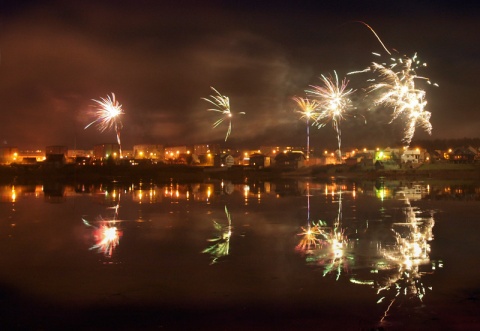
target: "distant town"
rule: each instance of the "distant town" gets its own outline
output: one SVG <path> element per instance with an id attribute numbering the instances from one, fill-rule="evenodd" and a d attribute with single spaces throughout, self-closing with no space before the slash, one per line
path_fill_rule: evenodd
<path id="1" fill-rule="evenodd" d="M 408 148 L 387 148 L 339 150 L 311 150 L 307 151 L 305 147 L 273 146 L 260 146 L 257 150 L 223 149 L 217 144 L 207 144 L 188 146 L 167 146 L 152 144 L 134 145 L 132 150 L 122 150 L 117 143 L 96 144 L 92 150 L 70 149 L 66 146 L 56 145 L 34 150 L 21 150 L 15 147 L 0 147 L 0 165 L 33 165 L 46 164 L 58 167 L 69 164 L 74 164 L 79 166 L 96 165 L 120 165 L 159 164 L 182 165 L 227 168 L 235 166 L 246 166 L 256 169 L 262 169 L 271 167 L 287 169 L 297 169 L 308 166 L 337 165 L 341 164 L 352 166 L 381 169 L 399 169 L 414 168 L 426 163 L 458 163 L 471 164 L 480 162 L 480 148 L 467 146 L 430 150 L 418 147 Z"/>

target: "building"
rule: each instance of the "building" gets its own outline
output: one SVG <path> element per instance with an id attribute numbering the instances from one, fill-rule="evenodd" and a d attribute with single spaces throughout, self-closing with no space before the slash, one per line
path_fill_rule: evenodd
<path id="1" fill-rule="evenodd" d="M 269 157 L 274 158 L 277 154 L 282 153 L 285 149 L 285 148 L 278 146 L 260 146 L 259 151 L 258 153 L 262 154 L 266 156 L 271 156 Z"/>
<path id="2" fill-rule="evenodd" d="M 47 146 L 45 150 L 45 163 L 48 164 L 58 166 L 65 164 L 67 160 L 68 154 L 68 148 L 67 146 L 57 145 L 53 145 L 51 146 Z"/>
<path id="3" fill-rule="evenodd" d="M 15 163 L 21 161 L 19 151 L 17 147 L 4 147 L 0 148 L 0 164 L 8 164 Z"/>
<path id="4" fill-rule="evenodd" d="M 99 144 L 94 146 L 93 153 L 94 159 L 97 160 L 103 161 L 104 160 L 111 159 L 115 159 L 119 158 L 120 154 L 120 146 L 116 143 L 105 143 L 103 144 Z"/>
<path id="5" fill-rule="evenodd" d="M 221 150 L 220 145 L 218 144 L 201 144 L 199 145 L 194 145 L 193 150 L 193 154 L 197 155 L 198 156 L 202 155 L 206 155 L 210 153 L 214 155 L 216 154 L 220 154 Z"/>
<path id="6" fill-rule="evenodd" d="M 322 165 L 330 165 L 341 164 L 342 161 L 337 157 L 338 155 L 338 153 L 331 152 L 331 153 L 326 152 L 319 158 L 320 160 L 319 164 Z M 313 162 L 316 158 L 312 158 L 310 159 L 311 161 L 309 162 Z"/>
<path id="7" fill-rule="evenodd" d="M 173 146 L 171 147 L 165 147 L 164 152 L 164 160 L 168 162 L 175 162 L 180 156 L 180 154 L 190 154 L 191 150 L 186 146 Z"/>
<path id="8" fill-rule="evenodd" d="M 455 163 L 474 163 L 476 160 L 478 156 L 478 152 L 472 147 L 459 147 L 461 148 L 457 148 L 451 152 L 450 156 L 450 160 Z"/>
<path id="9" fill-rule="evenodd" d="M 249 161 L 248 165 L 256 169 L 262 169 L 270 166 L 271 161 L 270 157 L 259 153 L 254 153 L 249 156 Z"/>
<path id="10" fill-rule="evenodd" d="M 284 169 L 297 169 L 304 166 L 305 164 L 306 158 L 303 152 L 300 152 L 296 151 L 294 152 L 289 152 L 279 153 L 275 158 L 275 167 L 281 168 Z"/>
<path id="11" fill-rule="evenodd" d="M 68 150 L 67 155 L 67 162 L 70 163 L 74 163 L 78 165 L 85 165 L 90 164 L 93 158 L 93 150 Z"/>
<path id="12" fill-rule="evenodd" d="M 406 149 L 404 150 L 402 155 L 401 156 L 401 162 L 404 163 L 412 163 L 416 164 L 425 162 L 426 158 L 426 151 L 418 148 L 414 149 Z"/>
<path id="13" fill-rule="evenodd" d="M 373 161 L 374 162 L 378 161 L 382 162 L 397 161 L 400 159 L 401 152 L 400 149 L 395 149 L 388 147 L 384 149 L 378 149 L 375 151 L 375 155 Z"/>
<path id="14" fill-rule="evenodd" d="M 214 155 L 221 154 L 221 149 L 219 144 L 201 144 L 199 145 L 193 145 L 193 153 L 191 156 L 193 165 L 194 164 L 208 166 L 213 166 L 214 162 Z"/>
<path id="15" fill-rule="evenodd" d="M 84 157 L 86 158 L 93 157 L 93 150 L 82 150 L 75 149 L 71 150 L 68 150 L 67 153 L 67 157 L 69 158 Z"/>
<path id="16" fill-rule="evenodd" d="M 133 158 L 137 160 L 142 159 L 148 159 L 156 161 L 164 161 L 165 157 L 165 149 L 163 145 L 141 144 L 143 145 L 134 145 L 133 148 Z"/>
<path id="17" fill-rule="evenodd" d="M 217 167 L 226 167 L 228 168 L 234 165 L 235 161 L 233 156 L 231 154 L 225 153 L 221 153 L 223 154 L 218 154 L 214 156 L 214 166 Z"/>

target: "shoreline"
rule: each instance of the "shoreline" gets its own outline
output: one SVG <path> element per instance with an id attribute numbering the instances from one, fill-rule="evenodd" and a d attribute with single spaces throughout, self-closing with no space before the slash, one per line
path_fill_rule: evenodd
<path id="1" fill-rule="evenodd" d="M 120 165 L 98 166 L 86 166 L 66 165 L 58 167 L 46 166 L 0 166 L 0 183 L 15 183 L 39 181 L 78 182 L 76 181 L 94 182 L 120 180 L 142 180 L 187 182 L 198 181 L 204 181 L 212 179 L 222 179 L 236 181 L 243 181 L 247 179 L 262 180 L 272 180 L 290 178 L 320 180 L 342 179 L 353 180 L 376 180 L 380 178 L 393 179 L 408 179 L 412 180 L 431 179 L 451 179 L 475 181 L 480 181 L 480 165 L 464 164 L 427 164 L 416 168 L 402 169 L 384 169 L 364 168 L 353 166 L 340 165 L 312 166 L 295 169 L 282 169 L 273 167 L 261 169 L 256 169 L 246 166 L 236 166 L 229 168 L 219 168 L 181 165 L 163 165 L 127 166 Z"/>

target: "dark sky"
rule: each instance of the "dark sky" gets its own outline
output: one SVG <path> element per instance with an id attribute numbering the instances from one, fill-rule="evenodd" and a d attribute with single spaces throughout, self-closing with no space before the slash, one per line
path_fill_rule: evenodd
<path id="1" fill-rule="evenodd" d="M 290 3 L 277 1 L 20 1 L 0 2 L 0 137 L 2 144 L 22 148 L 43 148 L 48 145 L 66 145 L 72 148 L 91 148 L 94 144 L 115 141 L 115 132 L 83 128 L 94 119 L 89 112 L 95 107 L 93 101 L 114 92 L 124 109 L 122 139 L 123 149 L 142 143 L 170 145 L 223 142 L 227 128 L 225 124 L 212 129 L 217 114 L 205 110 L 210 107 L 202 98 L 211 95 L 210 85 L 230 97 L 232 112 L 247 112 L 244 116 L 235 118 L 227 146 L 300 145 L 305 144 L 305 125 L 294 111 L 293 95 L 303 96 L 309 85 L 320 85 L 320 75 L 336 72 L 342 77 L 352 70 L 364 69 L 375 59 L 371 52 L 385 53 L 371 31 L 357 21 L 364 21 L 374 28 L 388 48 L 410 56 L 416 52 L 429 65 L 420 73 L 439 84 L 438 88 L 418 83 L 425 89 L 433 128 L 431 139 L 479 137 L 480 117 L 478 104 L 480 68 L 480 10 L 475 1 L 294 1 Z M 367 125 L 361 117 L 348 117 L 341 124 L 343 146 L 390 146 L 402 137 L 402 123 L 388 124 L 391 109 L 368 111 L 362 93 L 366 76 L 348 76 L 350 87 L 357 90 L 353 97 L 359 113 L 367 118 Z M 311 145 L 317 148 L 336 147 L 336 135 L 331 126 L 311 130 Z M 413 140 L 430 137 L 418 128 Z"/>

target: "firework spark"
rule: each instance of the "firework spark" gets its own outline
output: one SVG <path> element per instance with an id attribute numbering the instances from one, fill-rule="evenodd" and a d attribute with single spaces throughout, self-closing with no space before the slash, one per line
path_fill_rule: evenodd
<path id="1" fill-rule="evenodd" d="M 311 100 L 307 98 L 294 97 L 293 99 L 297 104 L 298 109 L 300 109 L 296 111 L 301 114 L 300 120 L 305 118 L 306 122 L 307 134 L 307 154 L 306 156 L 309 160 L 310 152 L 310 119 L 313 119 L 315 122 L 318 115 L 318 111 L 320 104 L 315 100 Z"/>
<path id="2" fill-rule="evenodd" d="M 97 110 L 95 111 L 96 119 L 87 125 L 85 128 L 86 129 L 95 123 L 100 132 L 103 132 L 108 129 L 113 129 L 115 130 L 119 147 L 120 157 L 122 156 L 121 142 L 120 135 L 120 130 L 124 127 L 119 117 L 124 113 L 121 104 L 116 100 L 114 92 L 111 97 L 108 94 L 106 98 L 101 98 L 101 100 L 97 100 L 93 99 L 93 101 L 97 103 Z"/>
<path id="3" fill-rule="evenodd" d="M 204 100 L 214 105 L 216 107 L 214 108 L 207 109 L 207 111 L 212 111 L 221 113 L 221 117 L 213 123 L 213 128 L 215 128 L 219 125 L 226 120 L 228 120 L 228 129 L 226 134 L 225 141 L 227 141 L 232 129 L 232 114 L 230 106 L 230 102 L 229 97 L 223 95 L 218 92 L 215 88 L 211 87 L 211 88 L 217 95 L 211 95 L 210 98 L 201 98 Z M 245 112 L 238 112 L 238 114 L 245 114 Z"/>
<path id="4" fill-rule="evenodd" d="M 323 86 L 311 86 L 312 90 L 307 90 L 306 92 L 315 98 L 319 105 L 319 112 L 315 117 L 316 125 L 320 128 L 325 126 L 328 122 L 332 122 L 333 127 L 337 134 L 339 158 L 341 158 L 341 138 L 340 121 L 343 120 L 348 111 L 353 108 L 350 96 L 354 91 L 353 89 L 347 89 L 348 82 L 345 78 L 340 82 L 337 74 L 334 70 L 334 78 L 330 76 L 329 77 L 321 76 Z"/>

